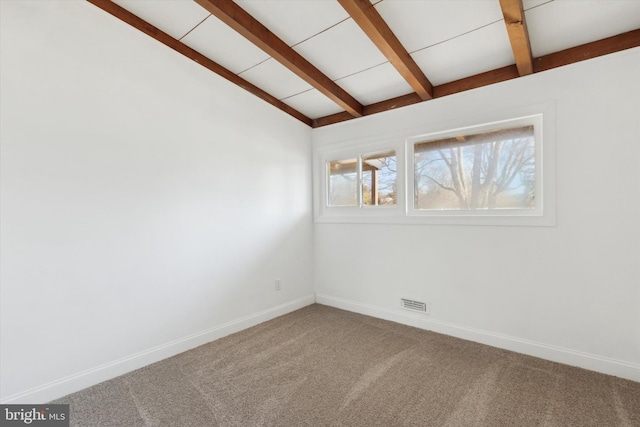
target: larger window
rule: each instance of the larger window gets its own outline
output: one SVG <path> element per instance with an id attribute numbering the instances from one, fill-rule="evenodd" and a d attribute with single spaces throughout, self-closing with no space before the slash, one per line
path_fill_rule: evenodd
<path id="1" fill-rule="evenodd" d="M 407 138 L 407 160 L 409 164 L 408 188 L 410 194 L 407 214 L 417 216 L 461 216 L 474 217 L 525 216 L 543 216 L 542 178 L 542 115 L 536 115 L 516 119 Z"/>
<path id="2" fill-rule="evenodd" d="M 413 149 L 414 209 L 419 210 L 441 211 L 457 210 L 536 209 L 536 144 L 533 124 L 518 127 L 473 133 L 466 133 L 440 139 L 414 143 Z"/>

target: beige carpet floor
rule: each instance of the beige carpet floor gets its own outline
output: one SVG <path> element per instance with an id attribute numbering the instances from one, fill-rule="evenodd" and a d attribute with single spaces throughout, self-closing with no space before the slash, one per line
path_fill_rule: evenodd
<path id="1" fill-rule="evenodd" d="M 84 426 L 476 426 L 640 426 L 640 383 L 600 374 L 316 304 L 57 400 L 71 405 L 71 425 Z"/>

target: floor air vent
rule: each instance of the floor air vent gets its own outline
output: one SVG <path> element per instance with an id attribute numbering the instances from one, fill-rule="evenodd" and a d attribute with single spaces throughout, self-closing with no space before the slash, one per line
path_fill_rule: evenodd
<path id="1" fill-rule="evenodd" d="M 423 302 L 408 299 L 402 298 L 401 301 L 401 307 L 410 310 L 425 313 L 427 313 L 427 304 Z"/>

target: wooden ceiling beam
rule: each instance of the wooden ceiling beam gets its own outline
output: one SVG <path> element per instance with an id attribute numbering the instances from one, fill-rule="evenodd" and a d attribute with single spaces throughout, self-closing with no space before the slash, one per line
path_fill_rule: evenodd
<path id="1" fill-rule="evenodd" d="M 315 128 L 353 119 L 355 115 L 351 112 L 346 111 L 312 120 L 303 114 L 196 51 L 187 46 L 140 18 L 109 0 L 86 0 L 99 8 L 119 19 L 238 86 L 269 103 L 306 124 Z M 632 48 L 640 47 L 640 28 L 625 33 L 546 55 L 533 60 L 533 72 L 540 72 Z M 447 83 L 432 88 L 433 97 L 438 98 L 516 78 L 522 74 L 516 64 Z M 416 92 L 365 106 L 360 105 L 358 116 L 369 115 L 421 102 L 424 100 Z M 195 0 L 209 2 L 214 0 Z"/>
<path id="2" fill-rule="evenodd" d="M 476 75 L 458 80 L 434 87 L 434 98 L 438 98 L 493 84 L 519 77 L 517 69 L 515 65 L 509 66 Z M 365 107 L 365 116 L 382 112 L 422 102 L 424 101 L 414 93 L 375 103 Z M 313 120 L 312 127 L 315 128 L 353 119 L 344 115 L 344 112 L 318 118 Z"/>
<path id="3" fill-rule="evenodd" d="M 364 107 L 364 114 L 365 116 L 374 114 L 422 102 L 423 100 L 415 93 L 408 94 L 371 104 Z M 342 112 L 318 118 L 313 120 L 312 127 L 315 128 L 353 119 L 345 112 Z"/>
<path id="4" fill-rule="evenodd" d="M 423 101 L 433 98 L 433 89 L 432 85 L 416 63 L 369 0 L 337 0 L 358 25 L 402 76 Z"/>
<path id="5" fill-rule="evenodd" d="M 109 0 L 86 0 L 106 12 L 144 33 L 170 48 L 235 84 L 306 124 L 312 126 L 312 120 L 303 114 L 225 68 L 167 34 L 118 5 Z"/>
<path id="6" fill-rule="evenodd" d="M 533 73 L 533 58 L 530 43 L 522 0 L 499 0 L 503 15 L 508 35 L 513 52 L 517 68 L 520 76 L 524 76 Z"/>
<path id="7" fill-rule="evenodd" d="M 640 46 L 640 29 L 631 31 L 561 51 L 550 54 L 534 59 L 534 70 L 536 73 L 582 61 Z"/>
<path id="8" fill-rule="evenodd" d="M 215 16 L 293 72 L 333 101 L 354 117 L 359 117 L 363 115 L 363 106 L 354 98 L 328 77 L 319 70 L 243 9 L 231 0 L 194 0 L 200 5 Z"/>
<path id="9" fill-rule="evenodd" d="M 629 49 L 640 47 L 640 29 L 635 30 L 540 57 L 534 60 L 534 72 L 536 73 Z M 434 98 L 439 98 L 473 89 L 514 79 L 520 76 L 516 65 L 511 65 L 458 80 L 434 87 Z M 373 114 L 416 103 L 423 102 L 414 94 L 410 94 L 366 106 L 364 110 L 366 115 Z M 352 119 L 341 113 L 331 115 L 314 119 L 312 127 L 316 128 Z"/>
<path id="10" fill-rule="evenodd" d="M 482 73 L 476 75 L 450 82 L 435 87 L 434 91 L 437 98 L 438 98 L 466 91 L 493 84 L 498 83 L 517 78 L 519 77 L 519 73 L 515 64 L 508 66 Z"/>

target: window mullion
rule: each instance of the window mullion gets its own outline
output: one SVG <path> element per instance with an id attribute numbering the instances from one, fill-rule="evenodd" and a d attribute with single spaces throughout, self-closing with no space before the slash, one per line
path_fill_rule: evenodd
<path id="1" fill-rule="evenodd" d="M 358 199 L 358 207 L 361 208 L 363 207 L 363 201 L 362 168 L 362 155 L 358 155 L 357 170 L 357 185 L 358 193 L 357 191 Z"/>

